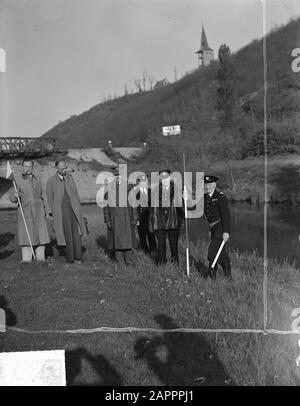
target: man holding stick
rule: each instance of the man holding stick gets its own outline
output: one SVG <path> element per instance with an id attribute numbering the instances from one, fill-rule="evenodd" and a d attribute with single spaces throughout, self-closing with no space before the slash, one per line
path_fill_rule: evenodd
<path id="1" fill-rule="evenodd" d="M 211 241 L 208 250 L 208 255 L 209 267 L 208 274 L 212 279 L 216 279 L 216 276 L 218 267 L 218 263 L 220 263 L 223 269 L 224 276 L 231 280 L 231 270 L 230 259 L 226 251 L 226 245 L 224 245 L 229 239 L 230 225 L 230 213 L 226 196 L 221 192 L 216 189 L 216 183 L 218 179 L 216 176 L 210 175 L 204 175 L 204 182 L 205 193 L 204 198 L 204 212 L 209 224 Z M 223 242 L 223 248 L 219 250 Z"/>
<path id="2" fill-rule="evenodd" d="M 46 217 L 46 205 L 40 180 L 33 174 L 33 160 L 25 159 L 22 164 L 23 172 L 20 177 L 16 178 L 13 177 L 14 187 L 15 191 L 10 196 L 11 202 L 18 203 L 18 242 L 22 247 L 22 262 L 32 262 L 32 257 L 40 261 L 45 261 L 45 245 L 50 242 L 47 226 Z M 12 172 L 9 163 L 7 171 L 11 173 L 6 176 L 11 178 Z"/>

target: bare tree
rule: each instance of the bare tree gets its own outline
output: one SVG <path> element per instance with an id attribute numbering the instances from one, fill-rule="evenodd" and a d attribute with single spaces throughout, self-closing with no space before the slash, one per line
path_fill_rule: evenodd
<path id="1" fill-rule="evenodd" d="M 174 66 L 174 80 L 176 83 L 177 79 L 177 68 L 178 67 Z"/>
<path id="2" fill-rule="evenodd" d="M 148 76 L 147 71 L 143 71 L 142 77 L 143 91 L 146 91 L 146 86 L 147 78 Z"/>
<path id="3" fill-rule="evenodd" d="M 148 73 L 148 77 L 147 77 L 149 85 L 150 90 L 153 90 L 153 86 L 155 81 L 155 77 L 153 75 L 149 74 Z"/>
<path id="4" fill-rule="evenodd" d="M 142 90 L 141 83 L 141 79 L 135 79 L 134 81 L 134 85 L 135 85 L 138 92 L 141 92 Z"/>

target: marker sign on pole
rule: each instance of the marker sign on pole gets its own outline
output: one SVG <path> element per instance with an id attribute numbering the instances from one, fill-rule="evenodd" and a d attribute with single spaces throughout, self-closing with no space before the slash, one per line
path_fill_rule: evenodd
<path id="1" fill-rule="evenodd" d="M 2 48 L 0 48 L 0 73 L 5 73 L 6 71 L 6 54 L 4 49 Z"/>
<path id="2" fill-rule="evenodd" d="M 0 333 L 5 332 L 6 332 L 6 314 L 4 310 L 5 309 L 0 308 Z"/>
<path id="3" fill-rule="evenodd" d="M 173 126 L 166 126 L 162 127 L 163 134 L 164 136 L 175 135 L 179 135 L 181 132 L 180 125 L 175 125 Z"/>
<path id="4" fill-rule="evenodd" d="M 40 351 L 18 352 L 0 353 L 0 386 L 66 386 L 65 359 L 65 350 L 54 350 L 52 351 Z"/>

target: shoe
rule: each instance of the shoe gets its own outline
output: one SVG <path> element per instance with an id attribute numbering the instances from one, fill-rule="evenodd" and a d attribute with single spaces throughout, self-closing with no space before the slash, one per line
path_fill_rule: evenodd
<path id="1" fill-rule="evenodd" d="M 129 267 L 134 267 L 134 265 L 135 265 L 133 261 L 129 260 L 126 260 L 124 261 L 126 266 Z"/>
<path id="2" fill-rule="evenodd" d="M 217 263 L 213 269 L 212 267 L 212 263 L 209 263 L 208 275 L 212 280 L 216 280 L 216 277 L 218 269 L 218 265 Z"/>
<path id="3" fill-rule="evenodd" d="M 231 273 L 231 267 L 230 263 L 225 263 L 227 264 L 222 264 L 223 272 L 224 277 L 229 280 L 233 280 Z"/>
<path id="4" fill-rule="evenodd" d="M 78 265 L 83 263 L 83 261 L 81 260 L 74 260 L 74 264 L 77 264 Z"/>

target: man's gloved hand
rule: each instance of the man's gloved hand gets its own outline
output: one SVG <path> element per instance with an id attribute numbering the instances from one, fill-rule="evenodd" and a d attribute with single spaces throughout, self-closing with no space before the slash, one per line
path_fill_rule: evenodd
<path id="1" fill-rule="evenodd" d="M 108 229 L 108 230 L 112 230 L 112 227 L 111 222 L 107 222 L 106 225 Z"/>
<path id="2" fill-rule="evenodd" d="M 229 239 L 229 234 L 227 233 L 223 233 L 223 239 L 226 243 Z"/>
<path id="3" fill-rule="evenodd" d="M 152 235 L 154 231 L 152 225 L 150 224 L 148 228 L 149 228 L 149 231 Z"/>

